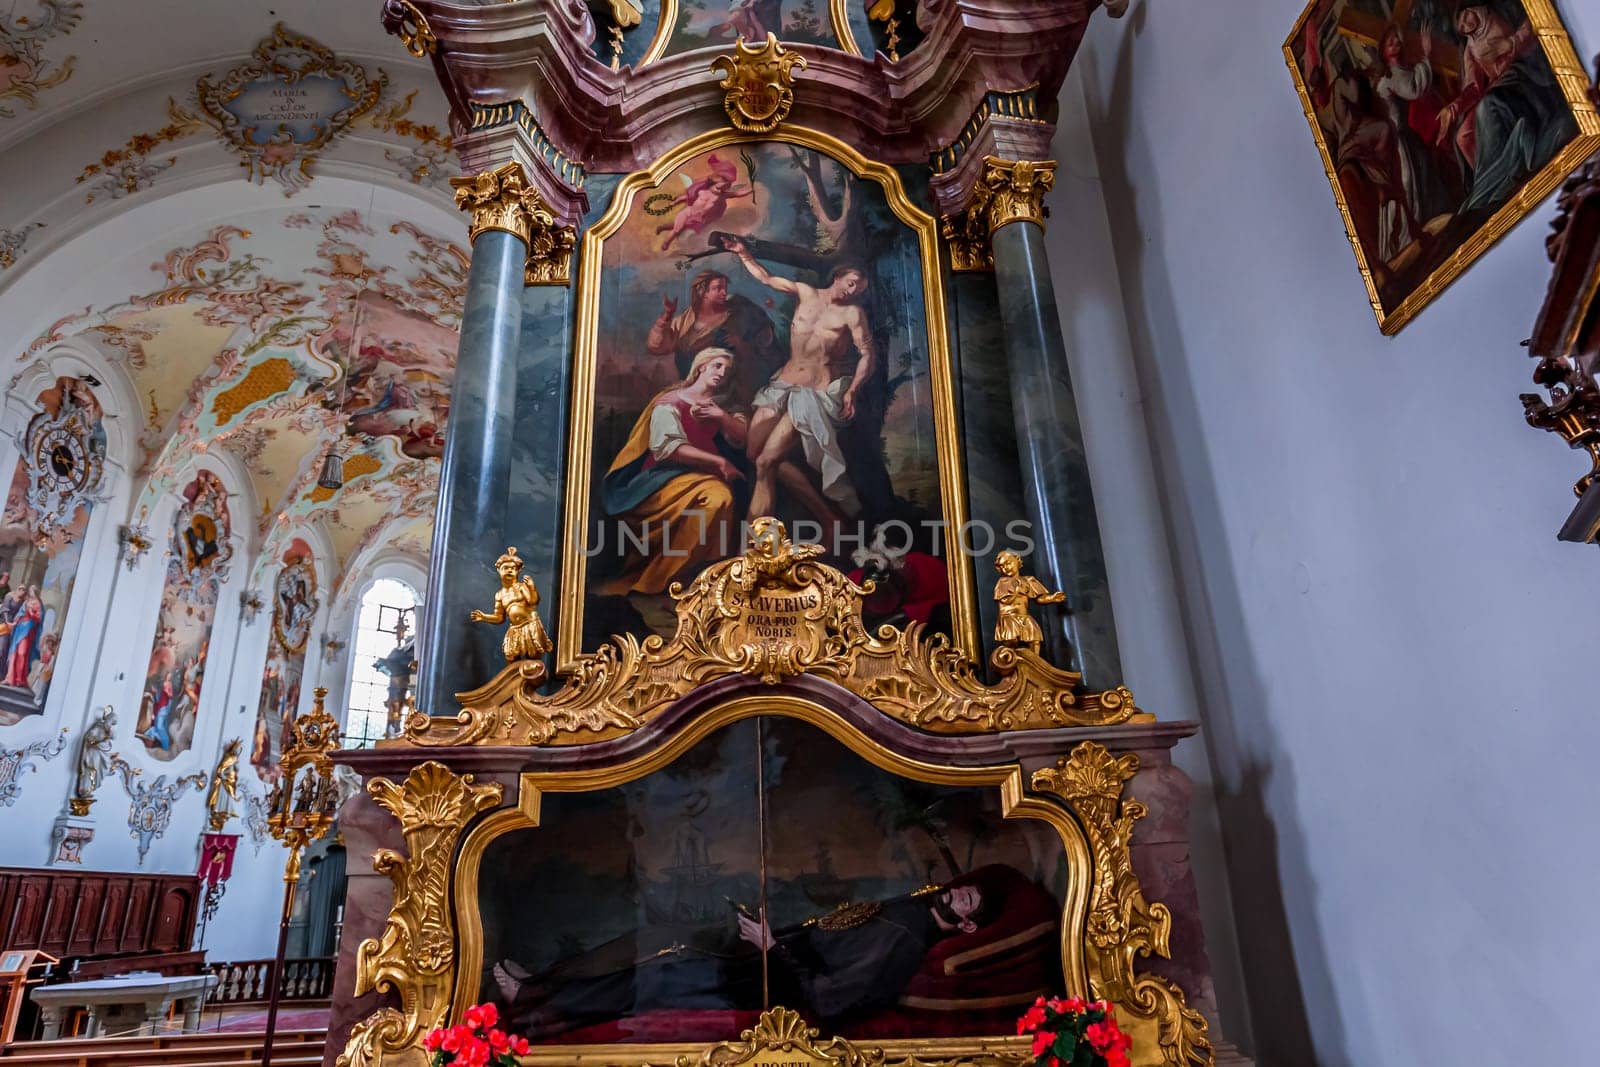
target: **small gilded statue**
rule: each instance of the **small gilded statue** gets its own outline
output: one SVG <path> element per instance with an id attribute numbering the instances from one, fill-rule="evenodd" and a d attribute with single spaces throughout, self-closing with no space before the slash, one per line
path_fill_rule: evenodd
<path id="1" fill-rule="evenodd" d="M 509 623 L 503 641 L 503 651 L 507 663 L 539 659 L 552 650 L 553 646 L 538 615 L 539 594 L 532 578 L 521 574 L 523 563 L 514 547 L 510 547 L 495 563 L 502 587 L 496 594 L 492 612 L 472 611 L 470 617 L 473 622 Z"/>
<path id="2" fill-rule="evenodd" d="M 1050 592 L 1038 579 L 1021 573 L 1022 559 L 1012 550 L 1002 550 L 995 558 L 995 569 L 1002 576 L 996 583 L 993 596 L 998 603 L 998 617 L 995 633 L 996 642 L 1009 645 L 1022 645 L 1037 655 L 1043 639 L 1041 628 L 1031 614 L 1031 603 L 1060 604 L 1067 600 L 1063 591 Z"/>
<path id="3" fill-rule="evenodd" d="M 241 739 L 235 738 L 228 742 L 212 775 L 207 798 L 208 824 L 210 831 L 219 832 L 225 828 L 227 821 L 238 814 L 238 765 L 242 744 Z"/>

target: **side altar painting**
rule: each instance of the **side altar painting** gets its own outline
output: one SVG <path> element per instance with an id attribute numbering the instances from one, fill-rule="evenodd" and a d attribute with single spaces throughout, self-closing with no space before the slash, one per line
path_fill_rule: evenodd
<path id="1" fill-rule="evenodd" d="M 232 554 L 230 518 L 225 487 L 214 473 L 202 469 L 182 491 L 173 524 L 155 637 L 143 687 L 137 732 L 149 755 L 161 761 L 171 761 L 192 746 L 220 589 L 227 577 Z"/>
<path id="2" fill-rule="evenodd" d="M 59 651 L 63 627 L 81 557 L 83 539 L 103 480 L 106 448 L 103 411 L 88 380 L 63 376 L 37 398 L 38 410 L 20 437 L 21 450 L 0 520 L 0 725 L 11 725 L 43 711 Z"/>
<path id="3" fill-rule="evenodd" d="M 309 634 L 317 606 L 317 578 L 311 550 L 304 541 L 296 537 L 282 555 L 282 565 L 273 587 L 271 629 L 250 759 L 261 781 L 275 781 L 279 774 L 279 759 L 299 706 Z"/>
<path id="4" fill-rule="evenodd" d="M 495 1002 L 518 1031 L 541 1043 L 714 1041 L 753 1024 L 759 1011 L 781 1003 L 829 1033 L 853 1038 L 1006 1034 L 1035 997 L 1064 992 L 1061 924 L 1069 879 L 1062 839 L 1046 822 L 1004 818 L 998 789 L 927 785 L 884 772 L 808 724 L 774 718 L 743 721 L 710 735 L 669 766 L 622 786 L 593 793 L 550 792 L 541 798 L 540 826 L 513 830 L 491 841 L 483 853 L 477 900 L 482 959 L 462 961 L 481 975 L 481 987 L 460 992 Z"/>
<path id="5" fill-rule="evenodd" d="M 1284 47 L 1384 333 L 1396 332 L 1600 144 L 1600 120 L 1584 94 L 1587 78 L 1550 4 L 1500 0 L 1312 0 Z"/>
<path id="6" fill-rule="evenodd" d="M 880 584 L 866 622 L 921 623 L 959 638 L 973 633 L 966 561 L 945 548 L 963 518 L 942 307 L 930 307 L 925 292 L 939 293 L 930 222 L 906 202 L 891 172 L 864 178 L 814 146 L 748 140 L 692 153 L 651 183 L 647 174 L 624 180 L 608 214 L 587 233 L 579 290 L 592 315 L 580 321 L 569 515 L 584 516 L 586 556 L 567 572 L 582 597 L 565 597 L 557 650 L 563 660 L 615 633 L 672 633 L 671 588 L 741 549 L 746 522 L 763 514 L 780 517 L 799 540 L 822 544 L 829 563 Z"/>

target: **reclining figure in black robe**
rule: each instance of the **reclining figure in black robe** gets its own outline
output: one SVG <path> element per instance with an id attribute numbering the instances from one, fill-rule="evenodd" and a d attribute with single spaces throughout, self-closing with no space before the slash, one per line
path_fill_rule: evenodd
<path id="1" fill-rule="evenodd" d="M 547 1038 L 572 1029 L 662 1010 L 762 1010 L 761 951 L 767 948 L 769 1003 L 795 1007 L 811 1022 L 836 1032 L 873 1012 L 895 1005 L 933 946 L 946 937 L 974 931 L 994 918 L 973 873 L 947 887 L 931 887 L 900 898 L 843 905 L 831 913 L 775 933 L 741 908 L 737 938 L 712 947 L 674 944 L 629 966 L 596 967 L 613 943 L 533 977 L 507 959 L 491 969 L 505 1014 L 513 1029 L 531 1039 Z"/>

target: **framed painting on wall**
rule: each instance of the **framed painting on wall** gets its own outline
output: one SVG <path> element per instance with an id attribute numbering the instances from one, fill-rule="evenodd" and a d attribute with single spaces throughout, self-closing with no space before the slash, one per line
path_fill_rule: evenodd
<path id="1" fill-rule="evenodd" d="M 921 623 L 979 654 L 970 558 L 951 549 L 966 518 L 966 495 L 954 426 L 953 386 L 934 220 L 910 202 L 895 172 L 820 134 L 792 127 L 757 139 L 725 130 L 703 135 L 666 154 L 651 170 L 623 178 L 605 215 L 583 234 L 566 512 L 570 531 L 563 576 L 556 656 L 563 670 L 612 634 L 670 635 L 676 628 L 672 587 L 687 584 L 708 565 L 742 551 L 747 522 L 767 513 L 783 520 L 797 541 L 823 544 L 825 558 L 857 578 L 884 578 L 868 606 L 867 625 Z M 885 549 L 896 556 L 891 567 L 878 567 Z"/>
<path id="2" fill-rule="evenodd" d="M 1287 39 L 1284 51 L 1381 328 L 1388 335 L 1398 331 L 1600 146 L 1600 120 L 1587 94 L 1588 81 L 1550 0 L 1312 0 Z"/>

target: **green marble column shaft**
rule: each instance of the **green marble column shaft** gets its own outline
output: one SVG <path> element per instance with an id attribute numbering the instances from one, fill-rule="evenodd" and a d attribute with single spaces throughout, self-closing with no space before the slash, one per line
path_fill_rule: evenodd
<path id="1" fill-rule="evenodd" d="M 557 285 L 526 287 L 522 297 L 522 321 L 516 383 L 516 423 L 513 433 L 507 543 L 516 545 L 540 593 L 540 616 L 554 639 L 558 613 L 568 441 L 573 287 Z"/>
<path id="2" fill-rule="evenodd" d="M 1101 690 L 1122 683 L 1120 660 L 1095 508 L 1079 419 L 1041 226 L 1025 219 L 1002 224 L 991 236 L 1000 311 L 1008 363 L 1017 446 L 1028 513 L 1037 547 L 1026 564 L 1046 585 L 1066 590 L 1070 612 L 1040 608 L 1046 635 L 1045 651 L 1057 664 L 1071 664 L 1083 673 L 1086 687 Z M 1070 640 L 1074 653 L 1069 660 L 1063 653 L 1062 638 Z"/>
<path id="3" fill-rule="evenodd" d="M 442 458 L 428 585 L 419 631 L 422 650 L 416 689 L 418 710 L 431 715 L 451 715 L 460 707 L 454 693 L 484 684 L 503 666 L 500 628 L 470 623 L 471 609 L 490 610 L 499 585 L 493 562 L 507 548 L 507 521 L 527 244 L 511 232 L 495 229 L 482 231 L 473 244 L 444 454 Z"/>

